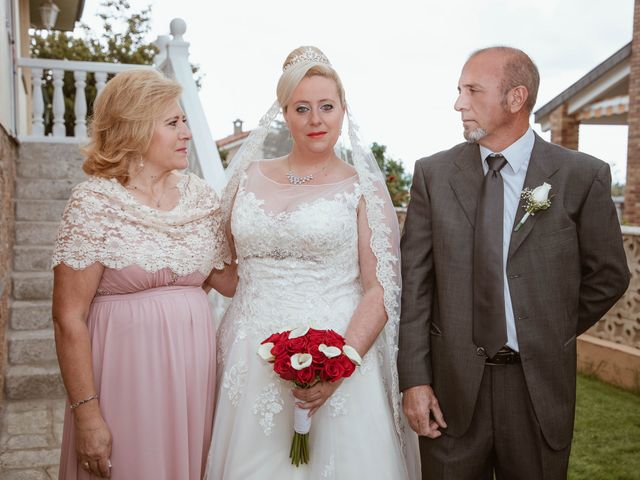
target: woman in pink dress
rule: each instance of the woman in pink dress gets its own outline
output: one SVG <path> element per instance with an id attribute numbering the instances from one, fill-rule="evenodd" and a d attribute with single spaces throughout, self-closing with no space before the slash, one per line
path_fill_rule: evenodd
<path id="1" fill-rule="evenodd" d="M 187 167 L 187 148 L 191 135 L 178 102 L 181 87 L 153 70 L 136 70 L 119 74 L 108 83 L 95 102 L 91 141 L 83 168 L 90 178 L 75 187 L 65 210 L 53 256 L 54 274 L 53 315 L 58 358 L 69 401 L 65 416 L 59 479 L 71 480 L 101 477 L 122 480 L 194 480 L 202 478 L 211 436 L 215 381 L 215 332 L 207 297 L 202 287 L 212 287 L 228 296 L 234 294 L 236 277 L 233 267 L 224 268 L 230 256 L 220 224 L 218 197 L 199 177 L 175 173 Z"/>

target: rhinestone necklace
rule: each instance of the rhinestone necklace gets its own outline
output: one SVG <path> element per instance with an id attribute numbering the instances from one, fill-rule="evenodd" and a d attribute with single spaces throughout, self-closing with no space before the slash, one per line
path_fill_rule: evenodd
<path id="1" fill-rule="evenodd" d="M 307 183 L 313 180 L 315 176 L 320 174 L 324 172 L 328 166 L 329 158 L 325 160 L 322 167 L 316 171 L 309 174 L 303 176 L 299 176 L 294 173 L 292 169 L 290 159 L 287 155 L 287 163 L 289 169 L 287 173 L 287 177 L 290 184 L 295 185 L 302 185 Z"/>

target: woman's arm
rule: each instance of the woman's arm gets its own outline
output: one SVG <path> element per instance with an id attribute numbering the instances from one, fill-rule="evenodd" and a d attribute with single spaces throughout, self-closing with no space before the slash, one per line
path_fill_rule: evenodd
<path id="1" fill-rule="evenodd" d="M 52 311 L 57 353 L 64 384 L 71 404 L 87 399 L 96 394 L 93 372 L 90 337 L 86 322 L 90 306 L 100 281 L 104 268 L 101 264 L 96 263 L 82 270 L 76 270 L 63 264 L 56 265 L 54 272 L 53 307 Z M 102 416 L 98 399 L 83 403 L 73 410 L 73 415 L 76 433 L 76 449 L 79 463 L 87 470 L 95 475 L 110 478 L 109 459 L 111 451 L 111 434 Z"/>
<path id="2" fill-rule="evenodd" d="M 387 318 L 383 299 L 384 291 L 377 279 L 376 272 L 377 260 L 370 247 L 371 233 L 368 223 L 365 204 L 362 198 L 358 208 L 358 246 L 361 284 L 363 288 L 363 295 L 349 322 L 345 336 L 346 343 L 354 348 L 362 357 L 366 354 L 386 324 Z M 309 416 L 313 415 L 331 396 L 340 385 L 342 380 L 334 382 L 320 382 L 308 389 L 294 389 L 293 394 L 299 400 L 296 404 L 302 408 L 309 409 Z"/>
<path id="3" fill-rule="evenodd" d="M 350 321 L 345 334 L 346 344 L 353 346 L 362 357 L 366 354 L 386 324 L 387 316 L 384 304 L 384 291 L 377 278 L 376 272 L 377 260 L 370 246 L 371 236 L 371 231 L 368 224 L 364 199 L 361 199 L 358 209 L 358 246 L 361 284 L 363 289 L 363 296 Z"/>
<path id="4" fill-rule="evenodd" d="M 216 290 L 221 294 L 227 297 L 233 297 L 238 283 L 236 253 L 230 226 L 228 222 L 225 231 L 227 242 L 231 256 L 231 263 L 225 266 L 223 270 L 213 270 L 205 282 L 203 286 L 207 294 L 211 288 Z"/>

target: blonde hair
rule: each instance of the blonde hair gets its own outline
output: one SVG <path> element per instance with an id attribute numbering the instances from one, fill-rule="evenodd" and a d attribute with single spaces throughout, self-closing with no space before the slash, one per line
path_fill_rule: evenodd
<path id="1" fill-rule="evenodd" d="M 118 74 L 109 81 L 96 99 L 90 124 L 90 142 L 83 150 L 87 157 L 82 167 L 86 174 L 106 178 L 114 178 L 124 185 L 128 182 L 130 162 L 140 161 L 144 153 L 148 150 L 153 134 L 156 120 L 172 101 L 177 101 L 182 90 L 181 86 L 176 82 L 151 69 L 134 69 Z"/>
<path id="2" fill-rule="evenodd" d="M 284 112 L 294 92 L 294 91 L 303 78 L 314 76 L 320 76 L 331 79 L 335 82 L 340 100 L 343 107 L 346 107 L 344 87 L 337 73 L 330 64 L 327 58 L 321 50 L 316 47 L 310 46 L 303 46 L 295 49 L 288 55 L 283 65 L 283 72 L 278 82 L 276 92 L 278 101 Z"/>

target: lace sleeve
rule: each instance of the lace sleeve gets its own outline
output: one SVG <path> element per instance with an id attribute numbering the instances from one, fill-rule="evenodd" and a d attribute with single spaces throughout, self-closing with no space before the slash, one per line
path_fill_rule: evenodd
<path id="1" fill-rule="evenodd" d="M 52 260 L 52 268 L 62 263 L 75 269 L 83 269 L 98 261 L 103 257 L 107 242 L 105 224 L 106 203 L 99 193 L 88 191 L 85 181 L 74 188 L 70 198 L 65 208 L 61 223 L 59 227 Z"/>

